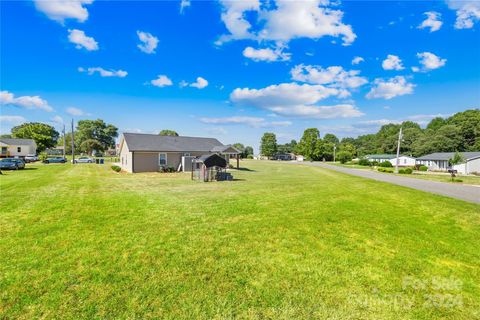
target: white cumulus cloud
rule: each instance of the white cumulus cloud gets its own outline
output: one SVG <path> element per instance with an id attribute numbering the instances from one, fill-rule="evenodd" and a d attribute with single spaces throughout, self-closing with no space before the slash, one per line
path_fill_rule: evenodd
<path id="1" fill-rule="evenodd" d="M 284 0 L 275 0 L 274 5 L 266 6 L 261 6 L 259 0 L 248 0 L 242 1 L 220 0 L 223 7 L 221 18 L 230 34 L 220 36 L 217 44 L 232 40 L 247 39 L 287 42 L 293 39 L 300 38 L 305 38 L 318 39 L 326 36 L 341 37 L 344 45 L 349 45 L 355 40 L 356 36 L 350 25 L 347 25 L 342 22 L 343 16 L 343 11 L 332 9 L 333 5 L 329 1 L 321 0 L 298 1 Z M 248 12 L 255 12 L 257 15 L 256 23 L 254 27 L 246 17 Z"/>
<path id="2" fill-rule="evenodd" d="M 415 86 L 414 84 L 408 82 L 406 78 L 402 76 L 397 76 L 388 80 L 380 79 L 375 79 L 374 85 L 371 89 L 366 96 L 368 99 L 377 98 L 383 98 L 388 100 L 401 95 L 412 94 Z"/>
<path id="3" fill-rule="evenodd" d="M 189 0 L 181 0 L 180 5 L 180 14 L 183 14 L 185 9 L 186 8 L 191 6 L 191 1 Z"/>
<path id="4" fill-rule="evenodd" d="M 382 62 L 382 66 L 384 70 L 400 70 L 404 69 L 403 64 L 402 66 L 402 61 L 398 56 L 389 54 L 386 59 Z"/>
<path id="5" fill-rule="evenodd" d="M 351 65 L 357 65 L 362 62 L 364 62 L 364 58 L 360 57 L 361 56 L 357 56 L 353 58 L 351 63 L 353 64 Z"/>
<path id="6" fill-rule="evenodd" d="M 66 113 L 71 115 L 74 116 L 83 116 L 87 115 L 84 111 L 78 108 L 74 107 L 70 107 L 66 109 Z"/>
<path id="7" fill-rule="evenodd" d="M 127 76 L 129 74 L 125 71 L 121 70 L 117 70 L 111 69 L 107 70 L 103 68 L 99 67 L 91 67 L 86 69 L 79 66 L 78 71 L 81 72 L 86 72 L 89 74 L 87 75 L 92 75 L 95 73 L 99 73 L 101 77 L 118 77 L 123 78 Z"/>
<path id="8" fill-rule="evenodd" d="M 423 52 L 421 53 L 417 53 L 417 57 L 419 58 L 419 61 L 422 66 L 420 68 L 418 67 L 412 67 L 413 72 L 427 72 L 432 70 L 437 69 L 445 65 L 447 61 L 447 59 L 443 59 L 436 55 L 432 53 L 428 52 Z"/>
<path id="9" fill-rule="evenodd" d="M 447 3 L 450 9 L 456 10 L 456 16 L 455 29 L 468 29 L 473 28 L 476 22 L 480 21 L 480 1 L 472 0 L 474 1 L 465 1 L 451 0 L 447 0 Z"/>
<path id="10" fill-rule="evenodd" d="M 26 122 L 26 120 L 25 118 L 21 116 L 11 115 L 0 115 L 0 122 L 15 124 L 20 124 L 24 122 Z"/>
<path id="11" fill-rule="evenodd" d="M 23 96 L 17 97 L 12 93 L 8 91 L 0 91 L 0 105 L 11 105 L 27 109 L 36 109 L 43 110 L 49 112 L 53 111 L 53 108 L 49 105 L 47 101 L 38 96 Z"/>
<path id="12" fill-rule="evenodd" d="M 155 53 L 155 48 L 156 50 L 159 41 L 157 37 L 154 36 L 150 33 L 141 31 L 137 31 L 137 34 L 141 43 L 136 46 L 143 52 L 148 54 L 152 54 Z"/>
<path id="13" fill-rule="evenodd" d="M 281 83 L 283 84 L 273 85 L 260 89 L 238 88 L 233 91 L 230 96 L 230 100 L 235 104 L 255 107 L 269 111 L 279 115 L 325 119 L 330 118 L 342 118 L 355 117 L 363 115 L 355 106 L 347 104 L 330 106 L 324 106 L 318 105 L 318 102 L 328 97 L 341 95 L 342 91 L 335 88 L 329 88 L 322 85 L 317 85 L 290 83 Z"/>
<path id="14" fill-rule="evenodd" d="M 437 12 L 431 11 L 423 13 L 428 17 L 417 27 L 420 29 L 430 28 L 430 32 L 434 32 L 439 30 L 441 27 L 443 23 L 441 20 L 441 14 Z"/>
<path id="15" fill-rule="evenodd" d="M 237 124 L 242 124 L 247 125 L 254 128 L 275 127 L 284 127 L 293 124 L 289 121 L 267 121 L 263 118 L 259 117 L 241 116 L 232 116 L 234 117 L 212 118 L 201 118 L 200 121 L 207 124 L 220 124 L 224 125 Z"/>
<path id="16" fill-rule="evenodd" d="M 197 77 L 196 82 L 190 84 L 190 87 L 193 87 L 198 89 L 202 89 L 208 86 L 208 81 L 205 79 L 201 77 Z"/>
<path id="17" fill-rule="evenodd" d="M 170 78 L 169 78 L 165 75 L 158 75 L 156 79 L 150 81 L 151 84 L 158 87 L 162 87 L 171 86 L 173 83 Z"/>
<path id="18" fill-rule="evenodd" d="M 87 50 L 88 51 L 95 51 L 99 49 L 98 43 L 97 43 L 93 37 L 90 37 L 86 35 L 84 31 L 76 29 L 69 29 L 68 32 L 69 32 L 68 39 L 70 42 L 75 44 L 77 49 L 81 49 L 83 48 Z"/>
<path id="19" fill-rule="evenodd" d="M 360 71 L 356 70 L 351 70 L 349 71 L 345 70 L 340 66 L 332 66 L 325 68 L 318 66 L 305 65 L 301 64 L 294 67 L 291 71 L 291 75 L 293 80 L 315 84 L 324 85 L 335 88 L 344 89 L 355 89 L 369 82 L 366 78 L 359 76 Z M 346 90 L 340 92 L 340 96 L 347 96 L 351 94 Z"/>
<path id="20" fill-rule="evenodd" d="M 83 22 L 87 20 L 89 15 L 87 9 L 83 6 L 93 3 L 93 0 L 34 0 L 34 2 L 36 9 L 44 13 L 48 17 L 53 20 L 63 24 L 66 19 L 74 19 L 79 22 Z"/>
<path id="21" fill-rule="evenodd" d="M 255 61 L 265 61 L 269 62 L 278 61 L 286 61 L 290 60 L 290 54 L 282 52 L 282 48 L 278 48 L 274 50 L 270 48 L 256 49 L 249 46 L 244 49 L 243 54 L 244 57 L 251 59 Z"/>

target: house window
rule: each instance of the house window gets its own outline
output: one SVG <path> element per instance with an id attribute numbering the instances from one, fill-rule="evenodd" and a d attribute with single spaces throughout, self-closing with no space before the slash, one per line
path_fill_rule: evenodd
<path id="1" fill-rule="evenodd" d="M 167 164 L 167 154 L 165 153 L 160 153 L 159 156 L 159 165 L 162 166 L 166 166 Z"/>
<path id="2" fill-rule="evenodd" d="M 404 164 L 408 163 L 407 162 L 406 158 L 405 160 L 404 158 Z"/>
<path id="3" fill-rule="evenodd" d="M 123 167 L 124 164 L 124 157 L 121 157 L 121 161 Z"/>
<path id="4" fill-rule="evenodd" d="M 191 154 L 189 153 L 184 153 L 184 156 L 191 156 Z"/>
<path id="5" fill-rule="evenodd" d="M 1 147 L 1 154 L 4 155 L 7 153 L 7 147 Z"/>
<path id="6" fill-rule="evenodd" d="M 21 147 L 17 147 L 17 152 L 21 152 Z"/>

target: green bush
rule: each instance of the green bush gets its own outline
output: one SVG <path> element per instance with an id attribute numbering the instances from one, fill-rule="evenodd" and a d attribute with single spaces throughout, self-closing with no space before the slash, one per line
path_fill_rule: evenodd
<path id="1" fill-rule="evenodd" d="M 428 169 L 428 167 L 423 165 L 419 167 L 419 171 L 427 171 Z"/>
<path id="2" fill-rule="evenodd" d="M 412 174 L 413 173 L 413 169 L 411 168 L 407 168 L 403 171 L 405 171 L 405 174 Z"/>
<path id="3" fill-rule="evenodd" d="M 398 172 L 400 174 L 405 174 L 405 172 L 406 174 L 405 169 L 399 169 Z"/>
<path id="4" fill-rule="evenodd" d="M 378 165 L 381 167 L 385 168 L 389 168 L 393 167 L 392 163 L 389 161 L 385 161 L 383 162 L 382 162 Z"/>
<path id="5" fill-rule="evenodd" d="M 121 167 L 120 167 L 116 165 L 112 165 L 111 168 L 113 170 L 116 172 L 120 172 L 121 171 Z"/>
<path id="6" fill-rule="evenodd" d="M 378 162 L 376 161 L 372 161 L 371 164 L 373 166 L 377 166 L 378 164 Z"/>
<path id="7" fill-rule="evenodd" d="M 371 164 L 369 160 L 367 159 L 360 159 L 358 162 L 359 165 L 366 166 L 370 166 Z"/>
<path id="8" fill-rule="evenodd" d="M 380 167 L 377 170 L 380 172 L 389 173 L 393 173 L 393 169 L 390 168 Z"/>
<path id="9" fill-rule="evenodd" d="M 337 158 L 340 162 L 340 163 L 344 164 L 352 160 L 352 156 L 353 157 L 351 153 L 346 151 L 341 151 L 337 153 Z"/>
<path id="10" fill-rule="evenodd" d="M 249 159 L 253 159 L 253 155 L 252 154 L 248 154 L 246 158 Z"/>

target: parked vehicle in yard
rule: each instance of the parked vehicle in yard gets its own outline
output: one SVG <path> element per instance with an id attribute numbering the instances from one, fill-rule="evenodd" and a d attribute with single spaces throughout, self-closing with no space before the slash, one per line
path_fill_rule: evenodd
<path id="1" fill-rule="evenodd" d="M 21 159 L 9 158 L 5 158 L 0 160 L 0 170 L 16 170 L 23 169 L 25 168 L 25 164 Z"/>
<path id="2" fill-rule="evenodd" d="M 39 159 L 36 155 L 32 154 L 30 154 L 24 157 L 24 161 L 27 163 L 38 161 Z"/>
<path id="3" fill-rule="evenodd" d="M 74 163 L 94 163 L 95 160 L 93 158 L 87 157 L 81 157 L 79 158 L 71 161 Z"/>
<path id="4" fill-rule="evenodd" d="M 66 163 L 66 159 L 62 157 L 50 157 L 43 161 L 43 163 L 47 164 L 52 163 Z"/>

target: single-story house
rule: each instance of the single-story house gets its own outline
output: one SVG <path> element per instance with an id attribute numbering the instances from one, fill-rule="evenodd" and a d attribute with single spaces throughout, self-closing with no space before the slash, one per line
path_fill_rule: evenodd
<path id="1" fill-rule="evenodd" d="M 399 167 L 414 167 L 416 163 L 416 159 L 413 157 L 408 156 L 404 155 L 400 155 L 398 158 L 399 161 L 398 162 Z M 389 160 L 392 164 L 394 166 L 396 166 L 397 161 L 397 157 L 394 158 Z"/>
<path id="2" fill-rule="evenodd" d="M 57 147 L 50 148 L 46 150 L 46 152 L 49 156 L 50 155 L 60 156 L 64 154 L 64 147 L 62 146 L 55 146 Z"/>
<path id="3" fill-rule="evenodd" d="M 423 165 L 427 166 L 429 170 L 446 171 L 449 169 L 453 169 L 463 174 L 480 173 L 480 152 L 460 152 L 465 161 L 463 163 L 456 165 L 452 167 L 449 164 L 449 160 L 453 158 L 455 154 L 454 152 L 442 152 L 438 153 L 434 153 L 423 156 L 416 159 L 416 165 Z"/>
<path id="4" fill-rule="evenodd" d="M 374 155 L 368 155 L 364 157 L 371 162 L 377 161 L 376 162 L 380 163 L 388 161 L 394 166 L 396 166 L 397 162 L 397 158 L 396 154 L 378 154 Z M 415 161 L 416 159 L 412 157 L 404 155 L 400 155 L 398 158 L 398 163 L 399 167 L 411 167 L 415 166 L 416 162 Z"/>
<path id="5" fill-rule="evenodd" d="M 36 155 L 37 151 L 37 145 L 33 139 L 27 139 L 5 138 L 0 138 L 0 146 L 1 150 L 0 155 L 1 158 L 8 157 L 16 157 L 23 158 L 28 155 Z"/>
<path id="6" fill-rule="evenodd" d="M 164 136 L 153 134 L 123 133 L 120 138 L 119 149 L 120 167 L 127 172 L 154 172 L 158 171 L 163 167 L 173 167 L 176 171 L 188 169 L 185 161 L 190 162 L 188 167 L 191 167 L 191 162 L 193 157 L 198 157 L 209 154 L 219 154 L 227 160 L 234 156 L 237 160 L 237 168 L 239 165 L 239 150 L 230 145 L 224 145 L 215 138 L 189 137 L 183 136 Z"/>
<path id="7" fill-rule="evenodd" d="M 369 160 L 371 162 L 375 162 L 373 161 L 380 163 L 387 161 L 389 161 L 392 159 L 396 158 L 396 155 L 394 154 L 373 154 L 369 155 L 366 155 L 364 158 Z"/>

